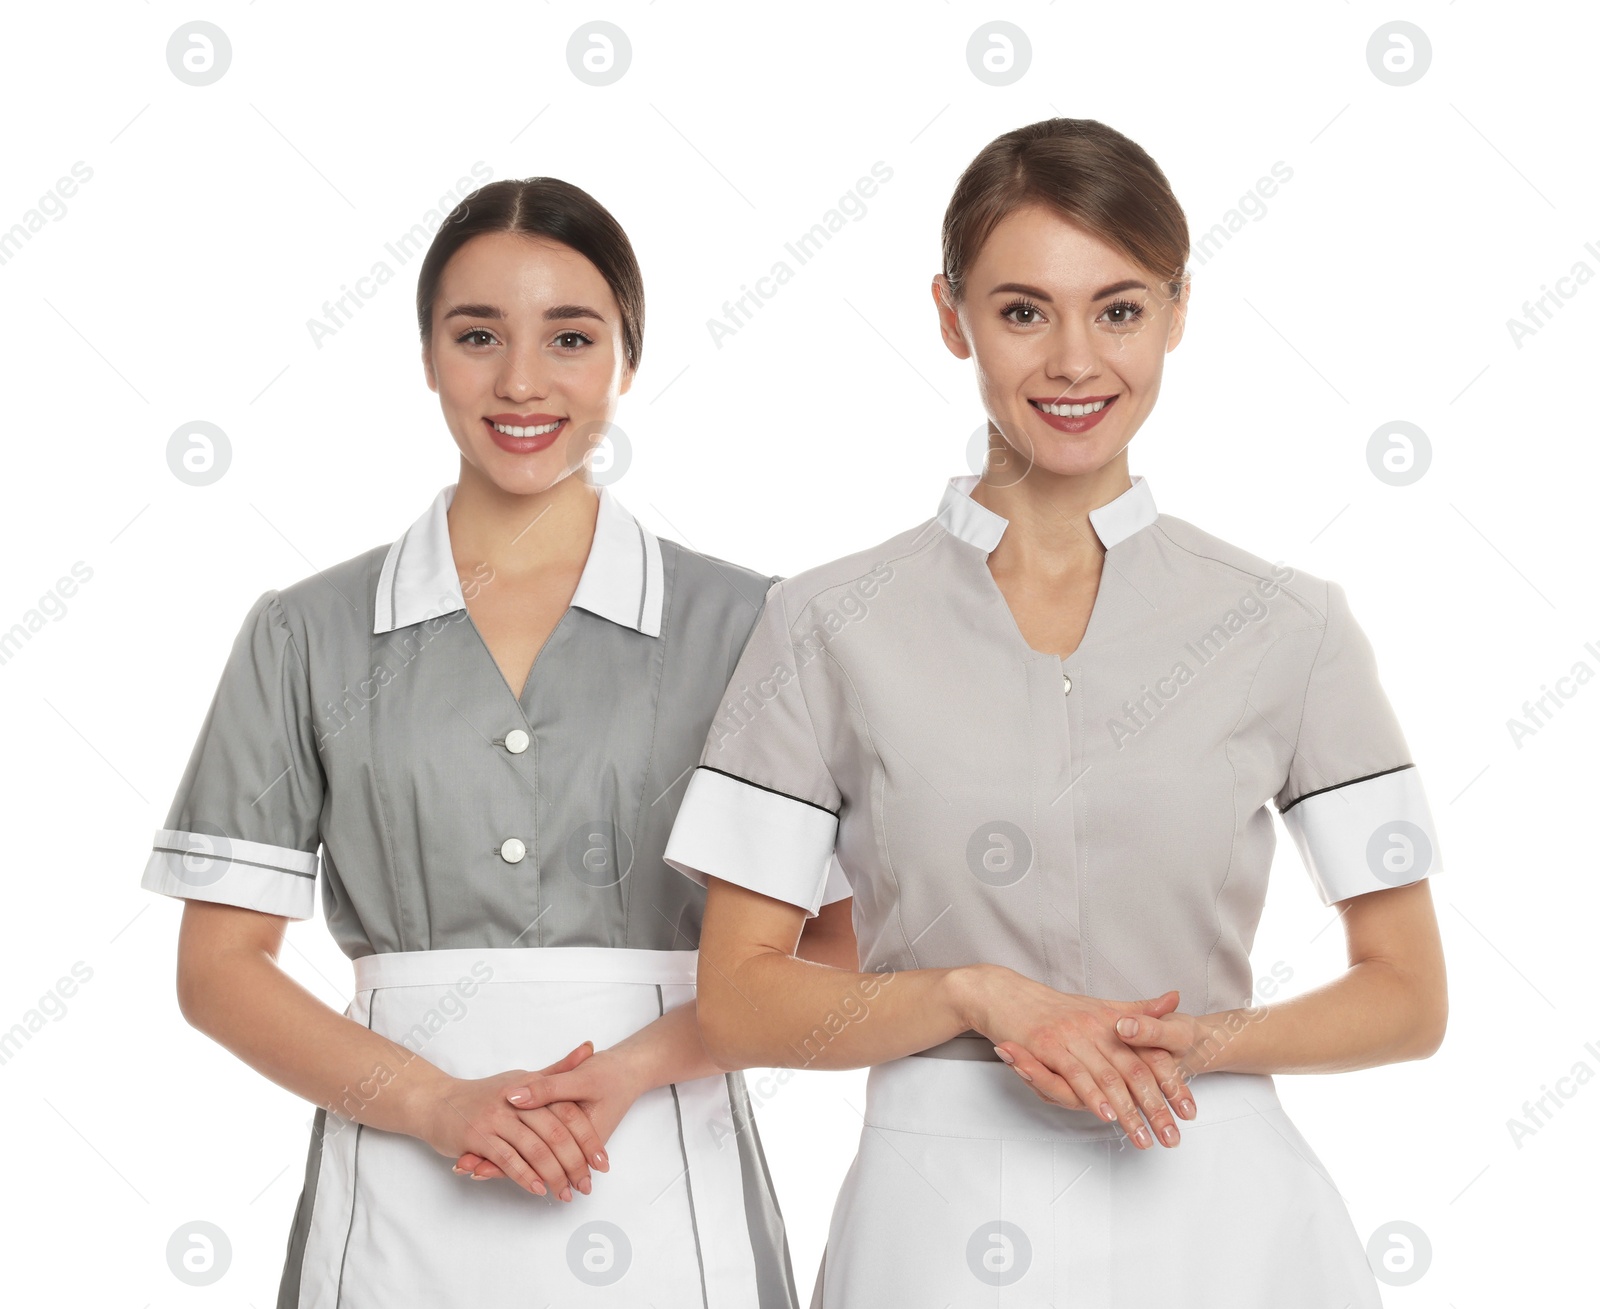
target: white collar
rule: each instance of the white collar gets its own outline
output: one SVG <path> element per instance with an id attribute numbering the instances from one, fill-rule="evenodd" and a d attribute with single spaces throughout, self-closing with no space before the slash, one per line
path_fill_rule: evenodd
<path id="1" fill-rule="evenodd" d="M 989 553 L 997 547 L 1008 523 L 1006 518 L 972 499 L 970 494 L 979 481 L 978 475 L 967 474 L 949 478 L 936 516 L 939 523 L 949 533 Z M 1106 550 L 1157 520 L 1158 514 L 1147 480 L 1141 475 L 1132 475 L 1130 487 L 1111 501 L 1089 511 L 1089 521 Z"/>
<path id="2" fill-rule="evenodd" d="M 664 591 L 664 575 L 659 540 L 618 502 L 605 486 L 601 485 L 593 541 L 571 604 L 649 636 L 660 636 Z M 465 601 L 453 559 L 446 515 L 457 486 L 453 483 L 441 489 L 430 506 L 389 548 L 380 573 L 375 610 L 374 635 L 464 609 Z"/>

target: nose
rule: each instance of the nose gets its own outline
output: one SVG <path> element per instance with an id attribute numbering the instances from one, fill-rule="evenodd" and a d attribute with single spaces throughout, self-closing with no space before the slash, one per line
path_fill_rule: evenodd
<path id="1" fill-rule="evenodd" d="M 1100 367 L 1099 344 L 1091 327 L 1074 314 L 1065 314 L 1050 338 L 1049 353 L 1046 363 L 1049 377 L 1059 380 L 1062 394 L 1078 390 L 1084 381 L 1097 375 Z"/>
<path id="2" fill-rule="evenodd" d="M 539 348 L 536 342 L 514 343 L 503 349 L 496 381 L 496 394 L 520 405 L 545 394 L 548 385 L 542 374 Z"/>

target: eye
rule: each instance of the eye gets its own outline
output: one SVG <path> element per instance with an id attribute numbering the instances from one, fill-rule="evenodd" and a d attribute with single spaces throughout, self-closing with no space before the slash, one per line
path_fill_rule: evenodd
<path id="1" fill-rule="evenodd" d="M 585 344 L 593 344 L 592 340 L 583 333 L 574 329 L 559 333 L 555 339 L 558 344 L 570 338 Z M 569 348 L 580 348 L 576 345 Z"/>
<path id="2" fill-rule="evenodd" d="M 1023 326 L 1033 325 L 1040 320 L 1039 316 L 1042 312 L 1037 305 L 1025 298 L 1019 298 L 1006 306 L 1001 312 L 1002 317 L 1007 317 L 1013 322 Z M 1033 316 L 1024 320 L 1011 316 L 1013 311 L 1020 311 Z"/>
<path id="3" fill-rule="evenodd" d="M 467 343 L 469 338 L 476 337 L 486 337 L 493 341 L 493 335 L 488 329 L 478 328 L 470 328 L 456 338 L 457 343 Z M 471 344 L 487 344 L 488 342 L 475 341 Z"/>
<path id="4" fill-rule="evenodd" d="M 1123 316 L 1111 320 L 1113 326 L 1120 326 L 1131 325 L 1143 318 L 1145 312 L 1144 307 L 1136 302 L 1123 299 L 1112 302 L 1101 313 L 1110 314 L 1121 312 Z"/>

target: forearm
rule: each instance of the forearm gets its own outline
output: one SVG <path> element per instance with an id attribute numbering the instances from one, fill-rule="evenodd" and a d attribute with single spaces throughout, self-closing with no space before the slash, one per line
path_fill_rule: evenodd
<path id="1" fill-rule="evenodd" d="M 699 972 L 701 1025 L 708 1049 L 722 1068 L 773 1067 L 840 1069 L 870 1066 L 920 1051 L 967 1030 L 971 969 L 920 969 L 880 973 L 828 967 L 775 950 L 763 950 L 735 963 L 716 964 L 702 955 Z"/>
<path id="2" fill-rule="evenodd" d="M 330 1008 L 287 975 L 269 954 L 238 948 L 214 957 L 200 975 L 189 977 L 180 995 L 186 1020 L 266 1077 L 292 1092 L 349 1120 L 390 1131 L 411 1133 L 416 1103 L 448 1078 L 439 1068 L 413 1052 Z"/>
<path id="3" fill-rule="evenodd" d="M 1350 965 L 1340 977 L 1295 998 L 1274 1004 L 1216 1012 L 1202 1016 L 1200 1024 L 1212 1034 L 1197 1053 L 1207 1069 L 1259 1073 L 1320 1073 L 1348 1071 L 1427 1057 L 1437 1049 L 1443 1034 L 1443 998 L 1383 960 L 1366 960 Z"/>

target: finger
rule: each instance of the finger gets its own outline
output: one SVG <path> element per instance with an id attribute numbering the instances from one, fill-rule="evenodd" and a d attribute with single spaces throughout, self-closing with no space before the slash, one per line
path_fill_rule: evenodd
<path id="1" fill-rule="evenodd" d="M 535 1110 L 519 1112 L 519 1116 L 527 1126 L 536 1132 L 554 1154 L 564 1171 L 570 1188 L 584 1194 L 589 1194 L 592 1188 L 590 1173 L 583 1146 L 561 1117 L 547 1106 Z M 559 1197 L 570 1202 L 571 1191 L 563 1190 Z"/>
<path id="2" fill-rule="evenodd" d="M 1176 1042 L 1180 1037 L 1173 1025 L 1158 1017 L 1128 1014 L 1119 1018 L 1115 1025 L 1116 1034 L 1129 1046 L 1159 1046 L 1171 1050 L 1170 1042 Z"/>
<path id="3" fill-rule="evenodd" d="M 1180 993 L 1175 989 L 1151 999 L 1105 1002 L 1120 1012 L 1137 1015 L 1142 1013 L 1155 1017 L 1161 1017 L 1174 1011 L 1179 1005 Z"/>
<path id="4" fill-rule="evenodd" d="M 1140 1056 L 1150 1068 L 1168 1101 L 1183 1119 L 1193 1119 L 1196 1115 L 1196 1107 L 1192 1091 L 1188 1084 L 1186 1070 L 1171 1054 L 1164 1050 L 1156 1049 L 1139 1051 Z"/>
<path id="5" fill-rule="evenodd" d="M 576 1140 L 585 1160 L 591 1165 L 603 1171 L 609 1171 L 609 1162 L 599 1134 L 587 1112 L 577 1104 L 569 1100 L 563 1100 L 548 1106 L 549 1111 L 557 1116 Z"/>
<path id="6" fill-rule="evenodd" d="M 524 1113 L 519 1112 L 516 1122 L 506 1128 L 505 1134 L 523 1160 L 547 1186 L 550 1193 L 569 1203 L 572 1198 L 570 1182 L 563 1163 L 543 1135 L 523 1122 Z M 542 1111 L 531 1111 L 536 1114 Z"/>
<path id="7" fill-rule="evenodd" d="M 1064 1108 L 1081 1109 L 1085 1107 L 1072 1087 L 1024 1047 L 1011 1042 L 1002 1042 L 994 1048 L 1041 1100 Z M 1053 1088 L 1048 1095 L 1042 1088 L 1047 1086 Z"/>
<path id="8" fill-rule="evenodd" d="M 509 1084 L 504 1091 L 505 1099 L 520 1110 L 531 1110 L 541 1107 L 559 1097 L 546 1072 L 530 1075 L 526 1082 Z"/>
<path id="9" fill-rule="evenodd" d="M 540 1070 L 544 1074 L 568 1071 L 576 1067 L 594 1052 L 593 1040 L 586 1040 L 572 1051 L 552 1065 Z"/>
<path id="10" fill-rule="evenodd" d="M 505 1136 L 489 1136 L 484 1147 L 486 1157 L 498 1166 L 503 1174 L 531 1193 L 542 1196 L 546 1195 L 549 1189 L 536 1168 L 532 1167 L 521 1151 L 521 1142 L 510 1140 Z M 508 1133 L 526 1131 L 518 1121 L 508 1127 Z"/>
<path id="11" fill-rule="evenodd" d="M 1150 1069 L 1136 1053 L 1111 1051 L 1111 1060 L 1149 1123 L 1154 1138 L 1168 1148 L 1177 1147 L 1181 1138 L 1168 1102 Z"/>
<path id="12" fill-rule="evenodd" d="M 482 1156 L 470 1151 L 465 1151 L 458 1159 L 453 1167 L 452 1171 L 459 1173 L 472 1172 L 480 1163 L 484 1162 Z"/>
<path id="13" fill-rule="evenodd" d="M 1107 1122 L 1116 1122 L 1124 1115 L 1115 1098 L 1096 1076 L 1090 1066 L 1069 1048 L 1059 1045 L 1041 1049 L 1036 1057 L 1056 1078 L 1060 1079 L 1081 1104 L 1092 1108 L 1096 1115 Z M 1126 1087 L 1121 1087 L 1121 1095 L 1127 1100 Z M 1113 1078 L 1120 1085 L 1121 1078 Z M 1131 1099 L 1127 1108 L 1132 1109 Z"/>
<path id="14" fill-rule="evenodd" d="M 488 1180 L 505 1176 L 504 1172 L 496 1165 L 488 1161 L 484 1161 L 472 1172 L 468 1176 L 473 1180 Z"/>
<path id="15" fill-rule="evenodd" d="M 1092 1084 L 1097 1087 L 1099 1095 L 1112 1105 L 1118 1121 L 1138 1149 L 1152 1148 L 1155 1140 L 1145 1125 L 1145 1118 L 1127 1084 L 1121 1071 L 1091 1042 L 1071 1051 L 1083 1066 Z"/>

